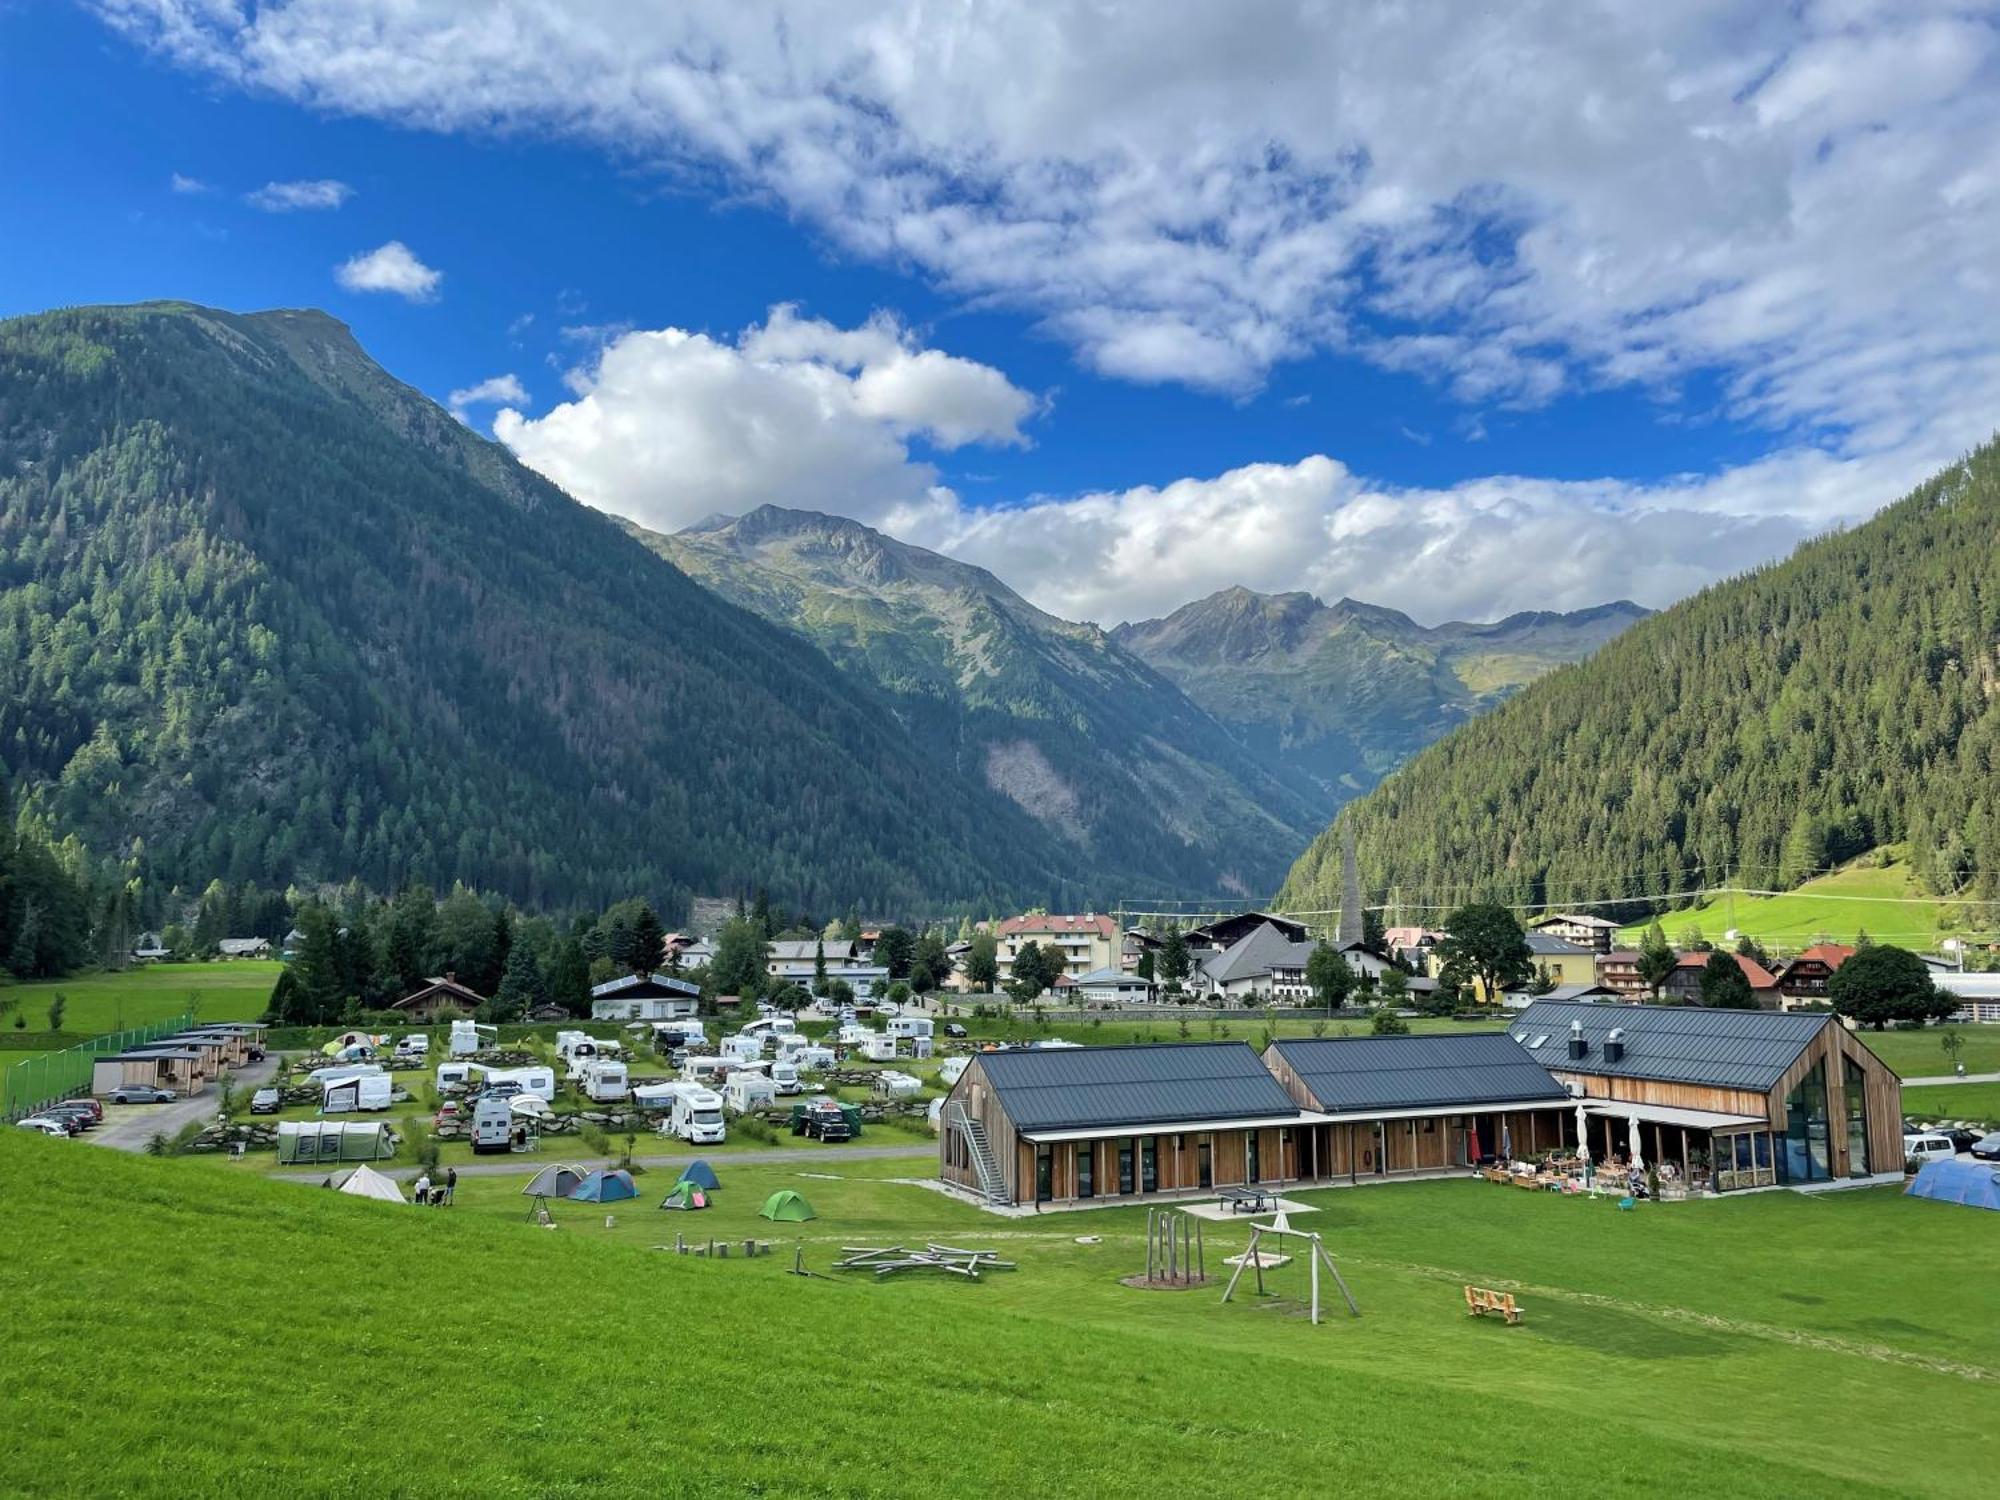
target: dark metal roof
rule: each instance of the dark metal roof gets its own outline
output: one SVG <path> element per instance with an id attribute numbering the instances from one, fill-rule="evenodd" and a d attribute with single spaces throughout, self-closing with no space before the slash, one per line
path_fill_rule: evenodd
<path id="1" fill-rule="evenodd" d="M 1320 1109 L 1333 1113 L 1412 1109 L 1428 1107 L 1451 1108 L 1543 1100 L 1567 1100 L 1567 1092 L 1538 1061 L 1506 1034 L 1484 1033 L 1281 1040 L 1273 1048 L 1301 1079 Z"/>
<path id="2" fill-rule="evenodd" d="M 1825 1014 L 1538 1000 L 1529 1005 L 1508 1029 L 1537 1060 L 1554 1070 L 1768 1092 L 1832 1017 Z M 1615 1062 L 1605 1061 L 1604 1039 L 1614 1028 L 1623 1031 L 1623 1056 Z M 1571 1058 L 1569 1044 L 1573 1022 L 1579 1024 L 1585 1045 L 1582 1059 Z"/>
<path id="3" fill-rule="evenodd" d="M 1524 938 L 1531 953 L 1546 956 L 1585 956 L 1591 954 L 1594 950 L 1548 933 L 1537 931 L 1530 931 L 1524 934 Z"/>
<path id="4" fill-rule="evenodd" d="M 1299 1109 L 1247 1043 L 1238 1041 L 1014 1050 L 979 1054 L 978 1060 L 1002 1107 L 1018 1131 L 1047 1130 L 1299 1115 Z"/>

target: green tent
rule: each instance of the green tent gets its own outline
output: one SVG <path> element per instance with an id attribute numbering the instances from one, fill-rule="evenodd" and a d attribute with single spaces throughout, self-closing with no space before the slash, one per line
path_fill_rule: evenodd
<path id="1" fill-rule="evenodd" d="M 762 1217 L 772 1221 L 799 1222 L 817 1218 L 816 1214 L 808 1202 L 795 1190 L 786 1189 L 778 1191 L 769 1197 L 760 1212 Z"/>
<path id="2" fill-rule="evenodd" d="M 684 1180 L 677 1184 L 659 1206 L 663 1209 L 698 1210 L 710 1207 L 707 1191 L 694 1181 Z"/>

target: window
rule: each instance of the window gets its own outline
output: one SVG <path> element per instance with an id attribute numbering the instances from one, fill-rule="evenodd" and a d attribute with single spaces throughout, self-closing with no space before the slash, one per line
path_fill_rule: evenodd
<path id="1" fill-rule="evenodd" d="M 1078 1145 L 1075 1152 L 1077 1183 L 1077 1196 L 1082 1199 L 1088 1199 L 1095 1196 L 1094 1174 L 1096 1153 L 1095 1143 L 1085 1142 Z"/>
<path id="2" fill-rule="evenodd" d="M 1157 1137 L 1145 1137 L 1141 1143 L 1141 1170 L 1140 1189 L 1142 1193 L 1151 1193 L 1157 1190 Z"/>
<path id="3" fill-rule="evenodd" d="M 1118 1184 L 1117 1191 L 1121 1194 L 1128 1195 L 1134 1192 L 1134 1143 L 1128 1139 L 1120 1142 L 1118 1146 Z"/>
<path id="4" fill-rule="evenodd" d="M 1830 1157 L 1830 1132 L 1824 1061 L 1813 1067 L 1788 1094 L 1786 1101 L 1785 1151 L 1782 1166 L 1782 1180 L 1799 1183 L 1829 1180 L 1832 1175 Z"/>
<path id="5" fill-rule="evenodd" d="M 1036 1202 L 1049 1202 L 1052 1197 L 1052 1152 L 1050 1146 L 1044 1144 L 1036 1146 Z"/>
<path id="6" fill-rule="evenodd" d="M 1851 1176 L 1868 1176 L 1871 1170 L 1868 1145 L 1868 1124 L 1866 1100 L 1866 1081 L 1863 1069 L 1853 1058 L 1845 1058 L 1843 1062 L 1844 1098 L 1848 1148 L 1848 1171 Z"/>

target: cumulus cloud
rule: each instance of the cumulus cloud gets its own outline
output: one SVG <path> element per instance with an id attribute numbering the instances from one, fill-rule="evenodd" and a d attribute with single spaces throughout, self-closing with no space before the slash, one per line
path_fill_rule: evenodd
<path id="1" fill-rule="evenodd" d="M 530 398 L 523 384 L 512 372 L 486 378 L 470 386 L 455 389 L 449 393 L 448 402 L 451 410 L 463 421 L 467 420 L 470 409 L 476 406 L 491 405 L 518 407 L 526 404 Z"/>
<path id="2" fill-rule="evenodd" d="M 575 397 L 536 419 L 510 406 L 495 417 L 494 432 L 523 458 L 586 502 L 668 531 L 717 511 L 738 512 L 769 502 L 887 522 L 938 503 L 935 469 L 911 451 L 912 442 L 947 450 L 970 443 L 1019 444 L 1036 400 L 989 366 L 921 347 L 914 335 L 886 313 L 848 330 L 782 306 L 732 340 L 679 329 L 616 332 L 588 363 L 566 376 Z"/>
<path id="3" fill-rule="evenodd" d="M 412 301 L 427 301 L 434 297 L 443 277 L 442 273 L 426 265 L 401 241 L 390 241 L 372 251 L 357 254 L 334 269 L 338 285 L 350 291 L 394 293 Z"/>
<path id="4" fill-rule="evenodd" d="M 353 195 L 354 189 L 342 181 L 328 179 L 313 180 L 273 181 L 245 195 L 245 202 L 262 211 L 275 213 L 337 209 Z"/>
<path id="5" fill-rule="evenodd" d="M 173 193 L 183 195 L 201 195 L 210 191 L 208 184 L 198 178 L 178 172 L 172 172 L 169 181 L 170 189 Z"/>

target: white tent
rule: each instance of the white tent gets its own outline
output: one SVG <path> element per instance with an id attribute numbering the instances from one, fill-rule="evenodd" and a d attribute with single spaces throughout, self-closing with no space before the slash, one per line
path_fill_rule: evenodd
<path id="1" fill-rule="evenodd" d="M 515 1115 L 536 1119 L 548 1119 L 551 1113 L 549 1106 L 544 1100 L 534 1094 L 519 1094 L 511 1097 L 508 1101 L 510 1112 Z"/>
<path id="2" fill-rule="evenodd" d="M 366 1164 L 355 1168 L 339 1186 L 337 1192 L 384 1201 L 403 1203 L 407 1201 L 396 1182 Z"/>

